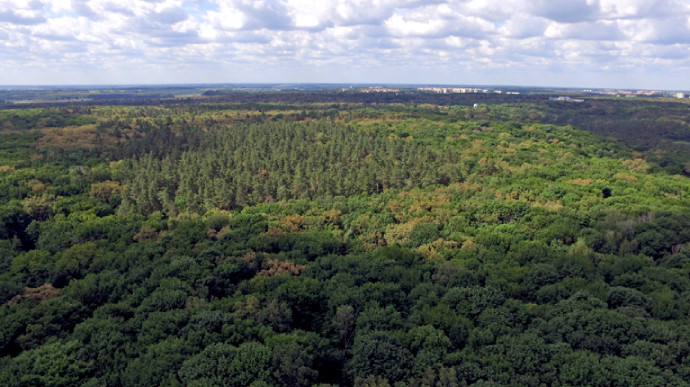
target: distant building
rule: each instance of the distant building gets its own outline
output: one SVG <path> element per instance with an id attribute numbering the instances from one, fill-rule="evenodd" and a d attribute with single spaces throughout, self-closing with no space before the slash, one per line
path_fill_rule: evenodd
<path id="1" fill-rule="evenodd" d="M 549 100 L 554 101 L 575 102 L 584 102 L 584 100 L 582 99 L 576 99 L 565 96 L 561 96 L 559 97 L 550 97 Z"/>
<path id="2" fill-rule="evenodd" d="M 676 98 L 683 99 L 681 98 L 685 98 L 685 94 L 683 92 L 679 92 L 676 94 Z"/>
<path id="3" fill-rule="evenodd" d="M 362 92 L 367 93 L 396 93 L 400 91 L 399 89 L 380 87 L 375 87 L 370 87 L 365 89 L 361 89 Z"/>
<path id="4" fill-rule="evenodd" d="M 460 93 L 464 94 L 469 93 L 489 93 L 492 91 L 498 94 L 503 94 L 518 95 L 521 93 L 516 91 L 511 91 L 493 90 L 476 88 L 464 87 L 419 87 L 418 90 L 423 91 L 435 92 L 436 93 L 443 94 Z"/>
<path id="5" fill-rule="evenodd" d="M 429 91 L 442 94 L 455 93 L 476 93 L 481 91 L 476 88 L 459 88 L 437 87 L 421 87 L 417 90 L 425 91 Z"/>

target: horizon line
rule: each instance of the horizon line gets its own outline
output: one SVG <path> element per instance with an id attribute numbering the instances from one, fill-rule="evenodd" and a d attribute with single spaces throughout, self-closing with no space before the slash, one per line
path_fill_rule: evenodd
<path id="1" fill-rule="evenodd" d="M 216 83 L 123 83 L 101 84 L 14 84 L 0 85 L 0 90 L 5 91 L 21 89 L 26 90 L 39 90 L 43 88 L 57 89 L 61 88 L 74 89 L 102 89 L 109 88 L 114 89 L 123 88 L 187 87 L 191 88 L 195 87 L 232 86 L 288 87 L 293 86 L 327 86 L 335 88 L 352 86 L 367 87 L 377 86 L 382 87 L 419 87 L 423 86 L 430 87 L 466 87 L 499 88 L 540 89 L 579 90 L 644 90 L 665 91 L 669 92 L 678 91 L 687 91 L 680 89 L 665 89 L 635 88 L 574 86 L 552 86 L 518 85 L 478 84 L 451 84 L 429 83 L 405 83 L 383 82 L 347 82 L 343 83 L 317 82 L 220 82 Z"/>

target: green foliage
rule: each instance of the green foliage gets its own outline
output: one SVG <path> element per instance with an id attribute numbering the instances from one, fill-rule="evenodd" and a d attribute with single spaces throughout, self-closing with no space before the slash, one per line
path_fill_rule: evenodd
<path id="1" fill-rule="evenodd" d="M 525 96 L 521 103 L 491 105 L 479 110 L 457 104 L 469 96 L 418 96 L 429 104 L 358 104 L 362 102 L 413 97 L 307 94 L 210 94 L 200 98 L 152 105 L 9 109 L 0 113 L 0 124 L 12 131 L 0 133 L 0 348 L 0 380 L 7 385 L 371 386 L 554 385 L 685 385 L 690 375 L 687 322 L 690 308 L 690 185 L 686 177 L 665 175 L 688 157 L 670 144 L 686 139 L 687 112 L 661 100 L 636 103 L 603 99 L 576 105 L 543 103 L 542 96 Z M 638 149 L 563 124 L 620 137 Z M 661 139 L 642 144 L 647 129 Z M 471 96 L 505 103 L 504 96 Z M 661 133 L 655 124 L 668 122 L 669 133 Z"/>
<path id="2" fill-rule="evenodd" d="M 59 342 L 53 342 L 25 352 L 13 359 L 6 361 L 2 368 L 1 375 L 5 385 L 10 386 L 30 386 L 34 385 L 47 386 L 77 386 L 82 384 L 94 371 L 93 363 L 82 360 L 83 355 L 80 350 L 80 343 L 74 340 L 65 343 Z"/>
<path id="3" fill-rule="evenodd" d="M 121 383 L 125 385 L 160 385 L 174 370 L 178 368 L 191 353 L 189 346 L 187 343 L 177 338 L 171 337 L 165 340 L 149 346 L 144 353 L 129 363 L 122 376 Z"/>
<path id="4" fill-rule="evenodd" d="M 393 382 L 402 380 L 409 375 L 410 369 L 413 364 L 413 355 L 401 342 L 392 335 L 384 332 L 373 332 L 366 334 L 358 335 L 355 339 L 353 346 L 353 356 L 350 361 L 351 377 L 353 378 L 371 376 L 379 376 Z"/>

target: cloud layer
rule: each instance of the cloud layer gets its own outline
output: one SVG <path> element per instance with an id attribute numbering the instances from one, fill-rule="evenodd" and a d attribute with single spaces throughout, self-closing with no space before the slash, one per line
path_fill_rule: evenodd
<path id="1" fill-rule="evenodd" d="M 499 84 L 690 89 L 690 2 L 677 0 L 319 0 L 0 0 L 0 84 L 72 84 L 241 82 L 345 82 Z"/>

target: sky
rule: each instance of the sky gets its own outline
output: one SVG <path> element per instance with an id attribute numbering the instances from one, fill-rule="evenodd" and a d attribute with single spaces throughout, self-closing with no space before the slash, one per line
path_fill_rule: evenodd
<path id="1" fill-rule="evenodd" d="M 343 83 L 493 85 L 690 90 L 690 0 L 253 0 L 0 0 L 0 85 L 177 84 L 200 83 Z"/>

